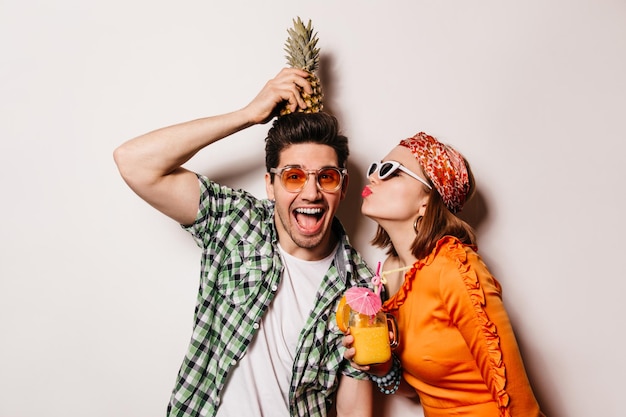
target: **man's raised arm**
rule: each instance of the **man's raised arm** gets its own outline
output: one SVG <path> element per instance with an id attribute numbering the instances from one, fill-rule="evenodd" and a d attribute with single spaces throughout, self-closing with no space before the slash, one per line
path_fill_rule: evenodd
<path id="1" fill-rule="evenodd" d="M 114 150 L 114 159 L 120 173 L 131 189 L 143 199 L 157 209 L 181 224 L 192 224 L 196 217 L 199 199 L 199 187 L 195 173 L 182 168 L 183 164 L 205 147 L 252 125 L 266 123 L 272 118 L 278 105 L 286 101 L 293 112 L 299 107 L 303 109 L 307 107 L 299 92 L 298 86 L 308 93 L 312 91 L 307 79 L 308 73 L 299 69 L 285 68 L 275 78 L 271 79 L 248 105 L 237 111 L 199 119 L 159 129 L 129 140 Z"/>

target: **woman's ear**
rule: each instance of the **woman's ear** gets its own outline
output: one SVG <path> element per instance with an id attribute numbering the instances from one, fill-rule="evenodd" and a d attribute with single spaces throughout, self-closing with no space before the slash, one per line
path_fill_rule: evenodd
<path id="1" fill-rule="evenodd" d="M 425 195 L 421 200 L 419 204 L 418 215 L 420 216 L 424 216 L 429 202 L 430 195 L 428 194 L 429 195 Z"/>

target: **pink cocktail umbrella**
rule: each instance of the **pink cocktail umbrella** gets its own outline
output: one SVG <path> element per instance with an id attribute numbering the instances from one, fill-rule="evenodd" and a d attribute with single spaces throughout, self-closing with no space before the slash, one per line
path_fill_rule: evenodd
<path id="1" fill-rule="evenodd" d="M 382 306 L 382 303 L 380 297 L 368 288 L 362 287 L 351 287 L 346 292 L 346 302 L 350 307 L 353 310 L 359 313 L 372 316 L 378 313 Z"/>

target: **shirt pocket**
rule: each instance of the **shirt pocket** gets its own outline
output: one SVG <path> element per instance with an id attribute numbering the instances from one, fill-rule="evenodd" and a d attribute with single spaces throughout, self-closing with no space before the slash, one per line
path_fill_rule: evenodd
<path id="1" fill-rule="evenodd" d="M 261 246 L 245 241 L 241 241 L 235 247 L 226 249 L 224 255 L 224 261 L 220 272 L 218 276 L 218 290 L 223 297 L 229 300 L 232 304 L 239 305 L 259 299 L 262 294 L 265 278 L 272 264 L 272 257 L 270 253 Z"/>

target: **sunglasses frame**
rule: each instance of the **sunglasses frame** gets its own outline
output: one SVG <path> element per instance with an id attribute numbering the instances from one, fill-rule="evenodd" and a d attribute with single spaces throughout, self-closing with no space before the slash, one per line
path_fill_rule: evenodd
<path id="1" fill-rule="evenodd" d="M 308 183 L 309 178 L 311 174 L 315 175 L 315 182 L 318 189 L 323 192 L 333 193 L 341 189 L 343 185 L 345 176 L 347 173 L 347 168 L 329 167 L 324 167 L 317 170 L 307 170 L 297 166 L 285 166 L 281 168 L 270 168 L 269 172 L 278 175 L 281 184 L 287 192 L 298 193 L 304 189 Z M 302 171 L 306 176 L 306 180 L 299 189 L 293 190 L 288 189 L 284 182 L 283 176 L 284 172 L 291 169 Z M 319 181 L 319 175 L 326 170 L 332 170 L 338 172 L 340 176 L 339 184 L 334 189 L 330 190 L 323 188 Z"/>
<path id="2" fill-rule="evenodd" d="M 388 179 L 392 174 L 398 170 L 400 170 L 408 175 L 424 184 L 428 189 L 432 190 L 432 186 L 428 182 L 428 181 L 418 175 L 407 168 L 399 162 L 390 160 L 392 161 L 376 162 L 372 162 L 369 167 L 367 173 L 368 173 L 367 177 L 369 177 L 375 173 L 377 173 L 379 179 L 384 180 Z M 391 169 L 390 169 L 385 173 L 381 175 L 380 170 L 387 164 L 391 165 Z"/>

